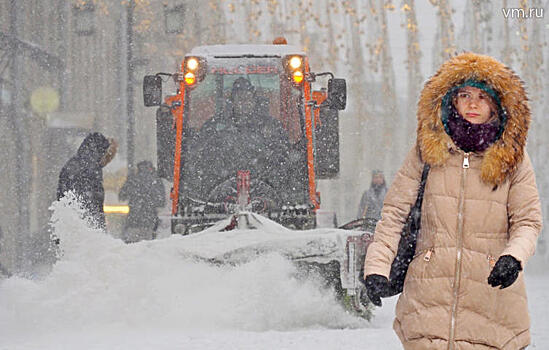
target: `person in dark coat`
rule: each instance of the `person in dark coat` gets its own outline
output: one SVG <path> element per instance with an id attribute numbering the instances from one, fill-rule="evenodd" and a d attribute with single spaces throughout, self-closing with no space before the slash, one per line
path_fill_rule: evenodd
<path id="1" fill-rule="evenodd" d="M 387 191 L 384 175 L 381 170 L 374 170 L 372 173 L 372 178 L 370 188 L 363 193 L 359 206 L 358 214 L 358 218 L 362 218 L 374 220 L 377 222 L 381 217 L 381 211 L 383 206 L 383 202 Z"/>
<path id="2" fill-rule="evenodd" d="M 103 209 L 104 199 L 103 177 L 102 168 L 110 162 L 116 153 L 117 145 L 115 141 L 107 138 L 97 131 L 86 136 L 79 148 L 76 155 L 69 160 L 64 166 L 60 172 L 57 191 L 57 200 L 61 199 L 67 192 L 71 191 L 78 197 L 85 212 L 85 217 L 95 228 L 106 229 L 106 223 Z"/>
<path id="3" fill-rule="evenodd" d="M 137 173 L 129 175 L 127 180 L 119 192 L 119 199 L 129 201 L 130 212 L 128 216 L 125 228 L 124 239 L 126 243 L 136 242 L 145 239 L 155 239 L 156 233 L 159 220 L 157 212 L 157 208 L 165 206 L 165 190 L 164 185 L 161 180 L 157 175 L 155 169 L 150 161 L 142 161 L 137 164 Z"/>

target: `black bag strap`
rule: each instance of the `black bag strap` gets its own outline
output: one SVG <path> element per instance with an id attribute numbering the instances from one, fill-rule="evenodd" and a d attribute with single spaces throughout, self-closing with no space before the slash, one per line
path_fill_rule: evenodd
<path id="1" fill-rule="evenodd" d="M 425 162 L 423 169 L 422 176 L 419 189 L 418 195 L 418 199 L 421 203 L 423 199 L 424 189 L 425 191 L 425 186 L 428 175 L 430 169 L 430 165 L 426 163 Z"/>
<path id="2" fill-rule="evenodd" d="M 417 240 L 417 234 L 420 230 L 421 216 L 421 210 L 425 188 L 426 183 L 428 175 L 430 168 L 429 164 L 425 163 L 423 170 L 417 197 L 416 201 L 411 209 L 405 225 L 409 225 L 410 227 L 405 227 L 402 232 L 401 238 L 409 239 L 413 239 L 413 247 L 415 251 L 415 244 Z M 414 236 L 409 238 L 408 236 Z M 413 254 L 416 252 L 412 252 L 412 256 Z"/>
<path id="3" fill-rule="evenodd" d="M 430 168 L 429 164 L 425 163 L 423 168 L 422 177 L 420 183 L 420 187 L 419 187 L 417 199 L 414 205 L 414 207 L 419 210 L 411 210 L 411 214 L 415 215 L 419 214 L 419 217 L 413 217 L 411 224 L 416 226 L 411 228 L 413 229 L 415 228 L 419 230 L 420 226 L 421 208 L 427 179 Z"/>
<path id="4" fill-rule="evenodd" d="M 417 236 L 419 232 L 421 223 L 421 210 L 426 182 L 430 168 L 429 164 L 425 163 L 423 169 L 421 180 L 416 201 L 412 207 L 406 221 L 401 234 L 397 254 L 392 263 L 389 279 L 389 286 L 382 297 L 389 297 L 401 293 L 403 289 L 404 282 L 408 267 L 414 256 L 417 242 Z"/>

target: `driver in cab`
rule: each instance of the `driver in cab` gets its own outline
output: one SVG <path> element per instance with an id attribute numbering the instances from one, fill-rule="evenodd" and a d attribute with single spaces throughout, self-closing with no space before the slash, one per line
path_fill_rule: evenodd
<path id="1" fill-rule="evenodd" d="M 286 132 L 279 121 L 266 113 L 267 107 L 258 96 L 255 88 L 248 79 L 239 76 L 232 85 L 230 99 L 226 105 L 227 114 L 220 118 L 213 118 L 201 128 L 200 135 L 191 147 L 193 156 L 188 159 L 189 169 L 199 183 L 197 189 L 199 193 L 207 193 L 216 196 L 210 193 L 218 184 L 233 176 L 240 170 L 250 170 L 252 179 L 266 176 L 276 183 L 280 182 L 279 178 L 284 178 L 289 166 L 289 139 Z"/>

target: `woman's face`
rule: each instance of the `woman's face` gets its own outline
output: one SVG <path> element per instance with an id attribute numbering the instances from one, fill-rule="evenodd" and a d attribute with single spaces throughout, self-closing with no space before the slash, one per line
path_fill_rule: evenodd
<path id="1" fill-rule="evenodd" d="M 471 123 L 476 124 L 482 124 L 486 122 L 490 119 L 492 113 L 493 103 L 491 97 L 484 91 L 478 88 L 468 86 L 459 90 L 455 99 L 455 106 L 459 114 L 465 119 Z"/>

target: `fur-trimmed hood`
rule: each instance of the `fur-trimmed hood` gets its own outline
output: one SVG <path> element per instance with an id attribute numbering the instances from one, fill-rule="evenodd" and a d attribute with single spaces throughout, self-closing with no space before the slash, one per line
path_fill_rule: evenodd
<path id="1" fill-rule="evenodd" d="M 439 166 L 445 164 L 449 157 L 451 150 L 456 148 L 451 138 L 446 132 L 442 122 L 441 113 L 443 98 L 451 88 L 461 84 L 468 80 L 473 80 L 485 83 L 495 90 L 499 97 L 503 109 L 507 116 L 507 120 L 501 137 L 484 152 L 484 157 L 481 168 L 481 177 L 484 182 L 495 185 L 501 184 L 516 168 L 524 156 L 527 134 L 531 118 L 528 101 L 523 82 L 511 69 L 492 57 L 471 53 L 464 53 L 451 58 L 442 65 L 436 74 L 427 81 L 419 98 L 417 115 L 418 121 L 417 138 L 422 160 L 432 166 Z"/>

